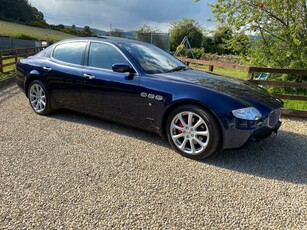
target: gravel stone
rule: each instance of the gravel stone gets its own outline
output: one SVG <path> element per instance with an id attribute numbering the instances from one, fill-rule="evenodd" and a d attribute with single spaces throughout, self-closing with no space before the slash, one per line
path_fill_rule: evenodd
<path id="1" fill-rule="evenodd" d="M 153 229 L 307 229 L 307 120 L 296 118 L 282 118 L 283 123 L 277 137 L 273 135 L 264 141 L 255 143 L 241 150 L 224 151 L 200 162 L 184 158 L 171 149 L 167 141 L 155 135 L 139 130 L 72 112 L 60 111 L 48 116 L 39 116 L 33 112 L 25 96 L 15 84 L 0 90 L 0 229 Z"/>

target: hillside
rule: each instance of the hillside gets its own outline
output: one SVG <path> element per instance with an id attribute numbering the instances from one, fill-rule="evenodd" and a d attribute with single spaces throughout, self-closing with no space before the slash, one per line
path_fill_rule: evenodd
<path id="1" fill-rule="evenodd" d="M 97 35 L 98 36 L 109 36 L 110 32 L 108 31 L 101 30 L 93 28 L 91 28 L 91 31 Z M 135 31 L 124 31 L 122 32 L 123 36 L 123 37 L 131 39 L 135 39 Z M 78 31 L 82 31 L 83 27 L 78 27 L 77 25 L 76 30 Z M 64 27 L 68 28 L 72 28 L 73 27 L 67 25 Z"/>
<path id="2" fill-rule="evenodd" d="M 21 34 L 25 34 L 34 37 L 38 38 L 39 40 L 43 40 L 56 41 L 74 37 L 76 37 L 73 35 L 58 31 L 36 27 L 29 26 L 20 24 L 3 21 L 0 20 L 0 36 L 6 36 L 13 37 L 14 35 Z"/>

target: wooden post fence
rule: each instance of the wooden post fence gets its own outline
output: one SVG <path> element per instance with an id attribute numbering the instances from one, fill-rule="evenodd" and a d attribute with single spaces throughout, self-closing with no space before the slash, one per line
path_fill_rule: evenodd
<path id="1" fill-rule="evenodd" d="M 44 48 L 38 47 L 33 47 L 29 48 L 22 48 L 16 49 L 0 50 L 0 73 L 7 72 L 9 71 L 5 71 L 6 67 L 14 67 L 16 64 L 18 60 L 18 58 L 22 58 L 34 55 L 43 49 Z M 7 60 L 11 60 L 7 63 L 5 63 L 3 62 Z"/>
<path id="2" fill-rule="evenodd" d="M 302 75 L 307 76 L 307 69 L 291 69 L 269 68 L 246 66 L 238 65 L 213 61 L 200 60 L 183 57 L 176 57 L 183 62 L 190 64 L 204 65 L 208 67 L 208 71 L 198 68 L 193 68 L 196 69 L 201 70 L 206 72 L 213 73 L 214 67 L 217 67 L 235 69 L 245 71 L 247 72 L 247 80 L 256 84 L 261 85 L 277 87 L 289 87 L 305 89 L 307 88 L 307 82 L 289 82 L 279 81 L 259 80 L 255 80 L 254 73 L 270 73 L 289 74 Z M 307 96 L 303 95 L 274 94 L 272 95 L 281 99 L 296 100 L 307 101 Z M 304 117 L 307 117 L 307 110 L 301 110 L 283 109 L 282 111 L 284 115 Z"/>

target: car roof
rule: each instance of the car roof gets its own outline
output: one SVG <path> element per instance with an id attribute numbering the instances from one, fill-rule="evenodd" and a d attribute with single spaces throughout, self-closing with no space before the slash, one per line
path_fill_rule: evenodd
<path id="1" fill-rule="evenodd" d="M 78 41 L 83 40 L 94 41 L 107 41 L 111 43 L 113 43 L 120 44 L 118 43 L 125 44 L 130 44 L 134 43 L 145 44 L 149 44 L 147 43 L 146 43 L 131 39 L 117 37 L 107 36 L 101 36 L 97 37 L 82 37 L 67 39 L 60 42 L 67 41 Z"/>

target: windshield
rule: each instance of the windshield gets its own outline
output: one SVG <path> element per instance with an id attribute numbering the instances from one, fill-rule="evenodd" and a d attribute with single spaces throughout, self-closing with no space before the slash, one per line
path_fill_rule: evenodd
<path id="1" fill-rule="evenodd" d="M 123 44 L 123 46 L 135 59 L 141 66 L 144 72 L 148 74 L 153 74 L 169 72 L 176 71 L 184 70 L 189 68 L 177 59 L 171 55 L 157 47 L 149 44 L 133 43 L 130 44 Z"/>

